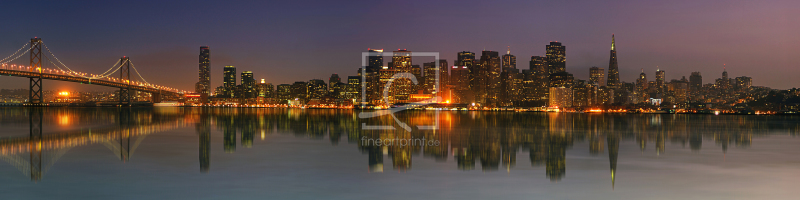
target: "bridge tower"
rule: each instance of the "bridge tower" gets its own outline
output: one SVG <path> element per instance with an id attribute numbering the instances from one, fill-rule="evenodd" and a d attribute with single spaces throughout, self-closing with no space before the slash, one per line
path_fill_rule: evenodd
<path id="1" fill-rule="evenodd" d="M 30 48 L 30 68 L 31 72 L 39 72 L 38 77 L 30 77 L 29 99 L 29 103 L 33 105 L 39 105 L 43 103 L 42 86 L 42 79 L 41 75 L 42 69 L 42 39 L 37 37 L 31 39 Z"/>
<path id="2" fill-rule="evenodd" d="M 120 105 L 126 105 L 130 106 L 132 102 L 131 98 L 130 81 L 130 66 L 129 57 L 123 56 L 120 61 L 121 65 L 120 74 L 120 79 L 125 86 L 121 87 L 120 88 L 119 93 L 119 97 L 118 97 Z"/>
<path id="3" fill-rule="evenodd" d="M 161 92 L 160 90 L 157 92 L 151 93 L 151 99 L 152 103 L 161 103 L 162 100 L 161 96 Z"/>
<path id="4" fill-rule="evenodd" d="M 32 181 L 36 181 L 41 180 L 42 176 L 42 129 L 43 113 L 42 108 L 29 108 L 30 140 L 29 138 L 30 166 L 30 177 Z"/>
<path id="5" fill-rule="evenodd" d="M 130 157 L 130 152 L 131 142 L 130 140 L 132 136 L 131 129 L 133 126 L 131 118 L 133 117 L 132 108 L 119 108 L 119 126 L 120 130 L 118 134 L 119 142 L 119 150 L 120 158 L 123 162 L 127 162 Z"/>

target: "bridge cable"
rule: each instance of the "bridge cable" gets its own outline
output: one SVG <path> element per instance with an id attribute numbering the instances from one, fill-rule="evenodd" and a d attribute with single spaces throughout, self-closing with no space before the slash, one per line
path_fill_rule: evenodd
<path id="1" fill-rule="evenodd" d="M 75 71 L 68 67 L 55 56 L 44 43 L 42 44 L 51 56 L 59 63 L 65 68 L 69 71 L 78 76 L 89 79 L 99 79 L 104 78 L 114 73 L 116 70 L 115 71 L 108 74 L 105 74 L 110 70 L 115 68 L 118 63 L 119 65 L 119 61 L 118 61 L 110 68 L 105 72 L 95 77 L 89 77 L 81 75 L 80 74 L 79 72 Z M 57 67 L 59 66 L 54 63 L 52 64 L 56 65 Z M 117 70 L 119 69 L 118 67 Z"/>
<path id="2" fill-rule="evenodd" d="M 61 62 L 51 51 L 43 42 L 42 44 L 51 56 L 53 56 L 54 59 L 64 67 L 75 74 L 84 78 L 91 79 L 95 79 L 107 77 L 108 76 L 103 76 L 96 78 L 89 77 L 81 75 L 77 72 L 71 69 Z M 114 68 L 114 66 L 112 66 L 109 70 Z M 119 63 L 119 62 L 120 61 L 116 62 Z M 113 72 L 112 73 L 113 75 Z"/>
<path id="3" fill-rule="evenodd" d="M 9 58 L 10 58 L 18 53 L 27 46 L 29 45 L 29 43 L 25 43 L 25 45 L 24 45 L 19 49 L 9 56 L 1 60 L 0 61 L 1 62 L 2 62 L 8 59 Z"/>
<path id="4" fill-rule="evenodd" d="M 154 85 L 150 83 L 145 80 L 138 71 L 135 67 L 135 66 L 129 59 L 128 61 L 131 65 L 131 66 L 139 77 L 140 78 L 146 83 L 150 85 Z"/>
<path id="5" fill-rule="evenodd" d="M 21 53 L 12 59 L 11 60 L 7 60 L 3 62 L 1 63 L 4 64 L 5 64 L 13 61 L 19 58 L 24 55 L 31 50 L 31 48 L 27 48 L 29 49 Z"/>

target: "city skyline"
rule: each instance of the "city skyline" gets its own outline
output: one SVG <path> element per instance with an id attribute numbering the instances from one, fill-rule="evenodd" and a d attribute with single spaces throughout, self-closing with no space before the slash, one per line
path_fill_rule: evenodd
<path id="1" fill-rule="evenodd" d="M 236 84 L 235 66 L 226 66 L 223 71 L 223 85 L 216 88 L 214 94 L 210 96 L 210 47 L 200 46 L 198 77 L 194 92 L 176 90 L 146 82 L 137 69 L 133 67 L 141 82 L 130 78 L 131 58 L 124 55 L 119 62 L 120 78 L 113 78 L 59 69 L 53 69 L 41 64 L 42 51 L 43 46 L 53 59 L 63 65 L 44 44 L 41 38 L 32 38 L 29 50 L 7 57 L 2 66 L 4 75 L 30 77 L 31 89 L 27 100 L 14 95 L 11 102 L 29 102 L 35 105 L 47 102 L 60 103 L 82 103 L 96 97 L 58 92 L 59 96 L 48 101 L 43 98 L 41 79 L 63 80 L 88 84 L 102 85 L 121 88 L 118 94 L 99 98 L 104 99 L 109 98 L 128 105 L 144 99 L 153 103 L 160 103 L 162 94 L 189 105 L 209 106 L 216 105 L 272 106 L 276 105 L 350 108 L 354 106 L 362 108 L 385 108 L 389 106 L 440 98 L 439 102 L 477 109 L 528 107 L 538 111 L 543 109 L 555 111 L 602 111 L 593 106 L 613 106 L 630 105 L 629 109 L 634 112 L 668 112 L 650 105 L 676 109 L 669 112 L 709 113 L 711 105 L 723 108 L 712 112 L 739 113 L 782 112 L 793 113 L 797 103 L 793 98 L 776 98 L 776 92 L 797 92 L 785 90 L 771 90 L 766 87 L 752 87 L 752 77 L 742 76 L 731 79 L 724 67 L 721 78 L 715 79 L 714 84 L 702 84 L 701 72 L 691 72 L 690 81 L 684 77 L 667 81 L 665 70 L 656 70 L 655 81 L 647 81 L 643 68 L 636 82 L 621 82 L 618 77 L 615 37 L 612 33 L 607 86 L 602 86 L 602 69 L 594 67 L 590 70 L 590 80 L 575 79 L 574 75 L 566 71 L 566 47 L 559 42 L 551 42 L 546 46 L 546 56 L 532 56 L 527 70 L 517 69 L 515 56 L 508 50 L 501 60 L 498 52 L 484 50 L 477 61 L 474 53 L 466 51 L 459 52 L 454 69 L 467 69 L 468 87 L 461 87 L 462 81 L 451 81 L 449 72 L 451 68 L 446 60 L 425 63 L 421 66 L 412 64 L 414 53 L 406 49 L 399 49 L 389 54 L 382 49 L 368 49 L 369 54 L 362 54 L 362 64 L 367 65 L 358 70 L 358 76 L 348 76 L 347 83 L 343 83 L 337 73 L 332 74 L 327 84 L 320 79 L 278 85 L 278 91 L 263 79 L 257 84 L 252 70 L 241 72 L 241 85 Z M 30 67 L 7 64 L 30 52 Z M 149 91 L 145 94 L 128 92 L 131 89 Z M 392 60 L 384 65 L 381 58 L 390 56 Z M 626 109 L 608 109 L 607 112 L 620 112 Z M 424 56 L 439 55 L 422 52 Z M 98 82 L 94 79 L 109 79 Z"/>
<path id="2" fill-rule="evenodd" d="M 121 15 L 96 19 L 107 11 L 91 12 L 80 15 L 76 20 L 64 21 L 53 16 L 71 14 L 76 10 L 43 7 L 45 14 L 33 16 L 44 24 L 36 26 L 14 22 L 8 24 L 23 29 L 11 29 L 0 43 L 2 51 L 13 51 L 19 38 L 43 37 L 58 51 L 65 52 L 64 62 L 72 66 L 79 66 L 82 71 L 101 71 L 104 58 L 116 58 L 126 54 L 143 66 L 151 66 L 167 71 L 152 77 L 152 82 L 192 91 L 197 78 L 185 72 L 196 69 L 196 47 L 206 45 L 215 50 L 211 65 L 211 74 L 221 72 L 224 65 L 231 65 L 252 70 L 258 80 L 262 78 L 273 84 L 290 83 L 298 80 L 325 79 L 332 73 L 354 74 L 352 69 L 359 66 L 358 54 L 367 48 L 406 49 L 413 51 L 439 51 L 445 60 L 456 60 L 455 53 L 462 51 L 478 52 L 482 49 L 501 52 L 510 48 L 521 62 L 530 56 L 546 54 L 541 47 L 553 40 L 571 47 L 566 69 L 580 79 L 588 79 L 588 69 L 593 66 L 604 67 L 608 57 L 607 34 L 618 35 L 620 81 L 633 82 L 642 68 L 653 72 L 657 66 L 668 72 L 665 80 L 678 79 L 697 70 L 707 76 L 721 73 L 724 63 L 732 77 L 749 76 L 756 80 L 756 85 L 780 89 L 794 88 L 799 82 L 789 76 L 800 70 L 794 67 L 800 60 L 790 55 L 799 51 L 792 43 L 798 40 L 788 34 L 800 28 L 789 21 L 796 13 L 788 13 L 789 2 L 782 4 L 756 4 L 732 2 L 720 7 L 714 3 L 694 4 L 667 4 L 647 2 L 619 2 L 608 4 L 581 3 L 599 6 L 596 11 L 564 7 L 563 3 L 545 4 L 544 8 L 564 8 L 532 14 L 519 8 L 531 7 L 534 3 L 509 3 L 504 5 L 436 3 L 428 7 L 392 2 L 381 3 L 381 6 L 394 6 L 398 8 L 413 8 L 407 15 L 418 16 L 406 21 L 391 18 L 383 20 L 365 19 L 366 14 L 345 14 L 333 19 L 322 20 L 324 14 L 338 14 L 371 9 L 364 5 L 341 5 L 325 11 L 327 2 L 281 3 L 274 5 L 255 5 L 234 15 L 217 20 L 213 18 L 228 13 L 228 5 L 197 6 L 197 10 L 214 11 L 193 19 L 194 10 L 171 3 L 163 5 L 168 11 L 159 11 L 147 16 L 138 12 L 143 7 L 133 6 L 123 10 Z M 481 9 L 493 10 L 510 7 L 509 12 L 498 15 L 517 16 L 506 23 L 492 23 L 497 30 L 490 34 L 485 31 L 468 32 L 454 25 L 447 25 L 439 16 L 424 12 L 432 9 L 455 15 L 450 6 L 458 6 L 469 17 Z M 379 36 L 354 34 L 366 29 L 356 24 L 367 24 L 377 29 L 393 30 L 393 22 L 409 28 Z M 568 17 L 545 22 L 532 19 L 554 12 Z M 304 13 L 279 12 L 280 8 L 292 8 L 311 4 Z M 25 88 L 22 84 L 0 79 L 5 88 Z M 82 5 L 99 10 L 120 6 L 112 4 Z M 227 24 L 220 22 L 235 17 L 243 18 L 245 24 Z M 486 19 L 456 21 L 456 25 L 479 24 Z M 277 24 L 261 18 L 287 18 L 294 18 Z M 211 75 L 211 87 L 220 85 L 223 80 Z M 276 10 L 273 15 L 256 12 L 253 8 Z M 74 22 L 88 20 L 97 24 L 89 27 Z M 448 31 L 424 32 L 430 27 L 441 27 Z M 112 29 L 101 34 L 91 31 L 100 27 Z M 179 31 L 160 30 L 172 26 L 186 28 Z M 202 31 L 198 25 L 203 19 L 210 22 Z M 601 10 L 613 10 L 616 15 L 605 15 Z M 627 19 L 634 14 L 642 15 L 639 20 Z M 635 12 L 623 8 L 634 6 L 641 8 Z M 10 10 L 4 15 L 14 15 L 22 11 Z M 80 85 L 64 84 L 69 88 L 79 89 Z M 127 29 L 136 30 L 137 36 L 123 30 Z M 329 21 L 331 25 L 318 23 L 314 20 Z M 389 9 L 387 14 L 398 14 L 395 9 Z M 769 49 L 773 51 L 753 51 L 748 49 Z M 721 14 L 728 17 L 723 19 L 713 17 Z M 129 25 L 116 25 L 121 21 Z M 747 26 L 755 28 L 739 30 Z M 646 27 L 648 23 L 657 25 Z"/>

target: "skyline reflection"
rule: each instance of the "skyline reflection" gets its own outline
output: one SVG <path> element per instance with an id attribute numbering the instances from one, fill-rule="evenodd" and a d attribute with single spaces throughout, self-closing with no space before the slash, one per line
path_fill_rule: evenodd
<path id="1" fill-rule="evenodd" d="M 399 128 L 393 131 L 360 129 L 362 123 L 385 125 L 392 125 L 396 122 L 388 116 L 369 119 L 359 119 L 357 110 L 311 109 L 243 109 L 221 108 L 0 108 L 0 125 L 21 130 L 28 127 L 30 133 L 17 132 L 0 138 L 0 157 L 35 181 L 39 181 L 51 166 L 72 147 L 101 144 L 116 154 L 121 161 L 128 162 L 147 135 L 168 132 L 186 127 L 194 127 L 197 136 L 200 173 L 212 173 L 212 146 L 219 145 L 226 155 L 236 154 L 237 144 L 244 148 L 260 148 L 253 142 L 257 132 L 262 140 L 274 134 L 291 135 L 298 139 L 325 140 L 332 146 L 352 146 L 362 153 L 369 173 L 384 172 L 390 164 L 393 171 L 406 172 L 414 169 L 413 159 L 426 159 L 443 163 L 452 163 L 452 169 L 471 171 L 480 166 L 481 172 L 510 171 L 520 167 L 518 157 L 521 152 L 528 152 L 530 167 L 544 167 L 544 173 L 550 181 L 557 182 L 567 177 L 567 152 L 577 144 L 585 145 L 590 156 L 608 156 L 611 187 L 615 187 L 621 143 L 635 143 L 643 154 L 669 155 L 667 142 L 673 146 L 688 147 L 693 152 L 716 149 L 726 153 L 730 147 L 746 148 L 752 145 L 754 139 L 771 135 L 785 135 L 796 136 L 800 127 L 797 123 L 798 116 L 690 115 L 529 113 L 517 112 L 440 112 L 438 130 L 415 130 L 408 132 Z M 427 111 L 406 111 L 395 114 L 399 119 L 414 124 L 428 124 L 435 118 Z M 437 141 L 438 145 L 430 143 L 388 146 L 362 142 L 365 140 L 396 139 L 421 139 Z M 222 144 L 211 142 L 212 135 L 222 136 Z M 713 145 L 702 144 L 713 141 Z"/>

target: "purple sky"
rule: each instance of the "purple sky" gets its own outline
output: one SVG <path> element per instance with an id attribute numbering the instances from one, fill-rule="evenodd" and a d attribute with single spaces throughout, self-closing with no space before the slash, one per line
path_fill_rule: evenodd
<path id="1" fill-rule="evenodd" d="M 0 7 L 0 21 L 3 26 L 0 35 L 0 58 L 9 55 L 34 36 L 41 37 L 62 61 L 75 70 L 93 73 L 102 73 L 123 55 L 129 56 L 148 82 L 189 90 L 193 89 L 197 76 L 199 45 L 211 46 L 212 87 L 221 86 L 222 66 L 234 64 L 239 72 L 247 70 L 254 71 L 255 77 L 277 85 L 316 78 L 326 80 L 333 72 L 342 76 L 355 75 L 360 63 L 360 54 L 368 48 L 399 49 L 424 52 L 438 52 L 451 63 L 459 51 L 479 52 L 484 49 L 504 52 L 507 45 L 517 57 L 519 69 L 526 69 L 531 55 L 543 55 L 548 41 L 560 41 L 567 47 L 567 71 L 582 79 L 588 79 L 588 68 L 595 66 L 607 68 L 611 33 L 616 34 L 621 81 L 633 82 L 643 67 L 651 80 L 657 67 L 666 71 L 667 79 L 679 79 L 693 71 L 700 71 L 706 84 L 720 77 L 725 63 L 731 77 L 752 76 L 754 85 L 784 89 L 800 86 L 799 72 L 800 53 L 800 1 L 619 1 L 608 2 L 590 1 L 479 1 L 466 0 L 448 2 L 408 1 L 365 1 L 361 2 L 317 1 L 236 2 L 214 1 L 108 3 L 102 1 L 78 4 L 63 2 L 9 2 Z M 106 89 L 61 82 L 45 81 L 45 90 L 80 89 Z M 27 88 L 27 80 L 16 77 L 2 77 L 0 81 L 0 88 Z M 38 6 L 34 10 L 26 9 L 32 5 Z"/>

